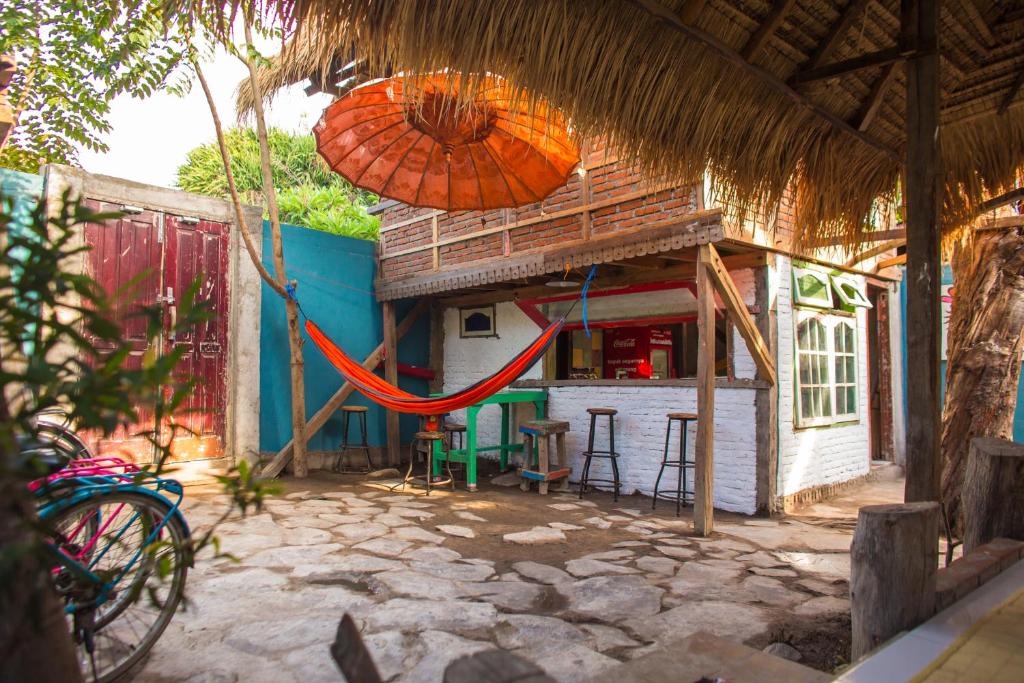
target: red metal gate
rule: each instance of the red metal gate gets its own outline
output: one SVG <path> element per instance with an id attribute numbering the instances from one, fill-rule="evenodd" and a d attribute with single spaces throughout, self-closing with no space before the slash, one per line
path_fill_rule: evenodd
<path id="1" fill-rule="evenodd" d="M 147 211 L 133 211 L 119 220 L 86 225 L 85 238 L 88 246 L 87 271 L 114 297 L 135 277 L 145 276 L 119 299 L 114 315 L 133 344 L 131 366 L 138 367 L 147 351 L 144 320 L 132 314 L 141 306 L 163 302 L 165 332 L 157 344 L 160 354 L 176 347 L 186 349 L 178 372 L 197 379 L 195 388 L 174 418 L 182 427 L 172 446 L 172 461 L 182 461 L 214 458 L 223 456 L 227 404 L 226 367 L 228 305 L 228 225 Z M 137 462 L 152 462 L 154 454 L 152 446 L 138 434 L 154 429 L 154 417 L 151 410 L 141 410 L 137 423 L 93 444 L 99 453 L 127 456 Z M 203 278 L 197 299 L 211 302 L 216 317 L 177 339 L 168 332 L 177 312 L 178 298 L 198 275 Z M 89 207 L 101 211 L 122 211 L 126 207 L 89 200 Z"/>

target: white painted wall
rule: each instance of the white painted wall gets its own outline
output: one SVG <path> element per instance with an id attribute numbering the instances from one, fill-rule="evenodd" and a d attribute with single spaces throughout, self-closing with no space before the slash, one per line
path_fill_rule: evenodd
<path id="1" fill-rule="evenodd" d="M 572 429 L 566 441 L 575 481 L 581 472 L 589 425 L 588 407 L 612 407 L 620 411 L 616 417 L 616 450 L 622 454 L 619 460 L 622 491 L 627 494 L 636 491 L 649 495 L 653 489 L 663 452 L 668 412 L 696 412 L 696 388 L 651 385 L 647 387 L 581 385 L 549 388 L 549 418 L 569 421 Z M 719 508 L 753 515 L 756 507 L 756 450 L 755 389 L 730 389 L 716 390 L 715 433 L 715 505 Z M 513 303 L 503 303 L 496 306 L 496 328 L 499 338 L 460 339 L 458 309 L 445 310 L 444 391 L 454 391 L 493 373 L 513 355 L 535 339 L 540 329 Z M 500 439 L 500 408 L 488 407 L 480 412 L 478 420 L 479 443 L 497 443 Z M 742 340 L 737 333 L 734 337 L 734 366 L 738 378 L 754 378 L 754 363 Z M 753 273 L 745 271 L 734 276 L 746 302 L 754 303 Z M 593 461 L 591 476 L 610 476 L 607 461 Z M 692 460 L 696 425 L 690 426 L 688 438 L 688 454 Z M 598 444 L 606 444 L 606 420 L 600 420 Z M 527 379 L 541 379 L 542 369 L 540 363 L 528 372 Z M 532 417 L 532 406 L 521 406 L 519 414 L 524 420 Z M 670 454 L 678 453 L 678 433 L 677 429 L 670 444 Z M 666 469 L 665 478 L 677 475 L 675 469 Z M 456 413 L 455 419 L 464 420 L 464 413 Z"/>
<path id="2" fill-rule="evenodd" d="M 867 407 L 867 377 L 868 373 L 867 352 L 868 335 L 866 327 L 867 315 L 865 309 L 858 309 L 857 320 L 859 422 L 855 424 L 799 429 L 795 429 L 794 324 L 794 312 L 792 306 L 792 285 L 791 260 L 780 255 L 776 260 L 776 270 L 773 274 L 778 296 L 778 388 L 780 393 L 778 405 L 780 425 L 779 436 L 779 495 L 790 495 L 806 488 L 849 480 L 868 473 L 870 466 L 869 458 L 870 438 Z"/>

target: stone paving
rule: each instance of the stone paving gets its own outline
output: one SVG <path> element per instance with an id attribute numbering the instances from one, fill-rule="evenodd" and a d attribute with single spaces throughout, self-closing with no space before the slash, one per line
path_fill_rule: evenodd
<path id="1" fill-rule="evenodd" d="M 268 502 L 262 512 L 226 522 L 217 530 L 223 549 L 238 560 L 200 558 L 188 578 L 188 608 L 176 616 L 135 680 L 272 683 L 341 681 L 327 650 L 343 612 L 354 615 L 385 681 L 438 682 L 445 667 L 456 657 L 493 647 L 507 648 L 537 663 L 558 681 L 581 681 L 671 640 L 702 630 L 742 642 L 761 636 L 787 619 L 848 612 L 849 532 L 789 519 L 769 520 L 726 515 L 718 520 L 713 539 L 693 538 L 689 519 L 675 519 L 668 504 L 651 514 L 647 498 L 623 498 L 617 503 L 601 493 L 580 501 L 568 494 L 546 496 L 494 489 L 475 494 L 437 492 L 430 496 L 390 493 L 348 479 L 300 489 L 295 481 L 288 483 L 289 493 Z M 195 529 L 213 523 L 227 504 L 221 496 L 188 491 L 185 514 Z"/>

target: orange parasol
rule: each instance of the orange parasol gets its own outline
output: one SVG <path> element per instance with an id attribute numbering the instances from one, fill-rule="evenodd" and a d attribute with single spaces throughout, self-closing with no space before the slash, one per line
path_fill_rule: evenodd
<path id="1" fill-rule="evenodd" d="M 328 107 L 314 129 L 320 154 L 332 169 L 359 187 L 413 206 L 424 206 L 449 211 L 514 207 L 539 201 L 566 183 L 579 158 L 578 145 L 571 139 L 563 118 L 542 102 L 530 106 L 525 97 L 515 98 L 511 87 L 498 77 L 486 77 L 480 94 L 471 104 L 457 102 L 459 80 L 442 73 L 412 79 L 399 77 L 369 82 L 356 88 Z"/>

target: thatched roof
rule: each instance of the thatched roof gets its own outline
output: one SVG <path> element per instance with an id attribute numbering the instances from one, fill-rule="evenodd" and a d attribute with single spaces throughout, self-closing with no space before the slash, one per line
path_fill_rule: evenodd
<path id="1" fill-rule="evenodd" d="M 409 0 L 266 0 L 269 9 L 280 11 L 299 32 L 266 75 L 265 85 L 272 88 L 318 74 L 329 78 L 341 60 L 357 54 L 372 75 L 386 70 L 425 72 L 447 68 L 467 74 L 494 72 L 565 111 L 582 137 L 606 137 L 652 175 L 688 179 L 708 168 L 717 182 L 742 205 L 774 204 L 792 183 L 798 190 L 798 224 L 818 238 L 858 242 L 877 198 L 892 198 L 899 183 L 904 145 L 905 85 L 899 45 L 900 0 L 776 0 L 608 0 L 599 3 L 568 0 L 450 0 L 444 3 Z M 941 20 L 942 158 L 948 183 L 946 223 L 956 224 L 987 196 L 1011 188 L 1024 159 L 1024 14 L 1018 2 L 946 0 Z M 873 65 L 828 78 L 829 68 L 851 66 L 868 54 Z"/>

